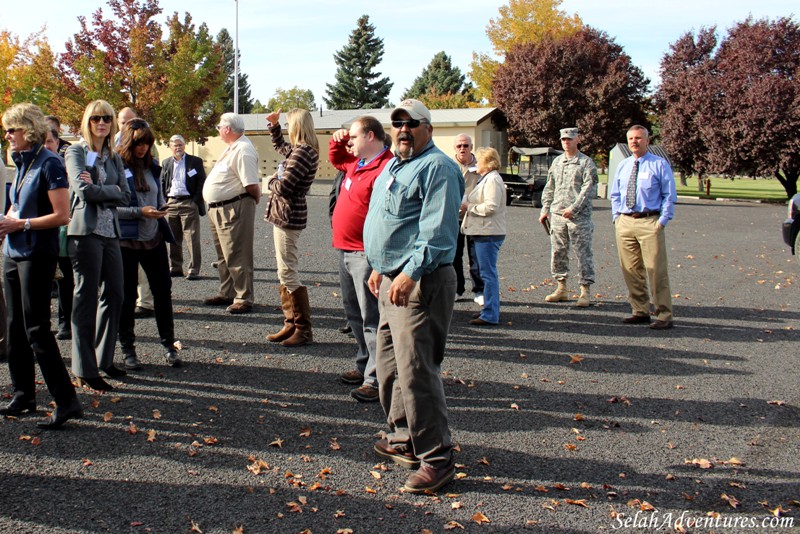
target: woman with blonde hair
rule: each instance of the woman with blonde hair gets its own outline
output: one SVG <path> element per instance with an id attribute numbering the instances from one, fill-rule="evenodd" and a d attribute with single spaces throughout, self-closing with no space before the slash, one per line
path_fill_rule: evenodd
<path id="1" fill-rule="evenodd" d="M 69 255 L 72 260 L 75 283 L 72 317 L 72 369 L 79 384 L 100 391 L 114 389 L 98 374 L 98 368 L 111 377 L 125 376 L 126 372 L 114 366 L 113 361 L 123 297 L 122 260 L 119 243 L 121 233 L 116 208 L 129 205 L 131 193 L 125 175 L 123 162 L 113 150 L 113 140 L 116 132 L 114 108 L 105 100 L 97 100 L 87 104 L 81 125 L 82 141 L 68 147 L 65 158 L 71 193 L 71 218 L 67 229 Z"/>
<path id="2" fill-rule="evenodd" d="M 307 289 L 300 281 L 298 270 L 298 243 L 301 232 L 307 225 L 307 209 L 306 195 L 314 180 L 319 165 L 319 147 L 311 115 L 307 110 L 293 109 L 286 114 L 290 144 L 284 140 L 279 122 L 280 110 L 267 115 L 274 148 L 286 158 L 278 167 L 277 171 L 270 179 L 267 186 L 271 193 L 264 218 L 274 225 L 273 234 L 278 276 L 280 284 L 279 291 L 285 324 L 279 332 L 267 336 L 268 340 L 287 346 L 299 346 L 313 341 L 310 306 Z"/>
<path id="3" fill-rule="evenodd" d="M 54 277 L 59 248 L 58 227 L 67 222 L 69 215 L 68 185 L 65 169 L 59 157 L 42 146 L 47 128 L 43 114 L 37 106 L 27 103 L 13 105 L 3 114 L 2 123 L 17 171 L 9 191 L 9 210 L 0 220 L 0 239 L 3 239 L 4 271 L 3 279 L 8 311 L 8 359 L 14 394 L 9 404 L 0 409 L 0 415 L 16 416 L 37 411 L 35 363 L 37 359 L 46 385 L 55 400 L 56 407 L 49 419 L 39 423 L 40 428 L 51 429 L 59 428 L 70 419 L 82 417 L 82 410 L 50 327 L 50 282 Z"/>
<path id="4" fill-rule="evenodd" d="M 495 325 L 499 323 L 499 279 L 497 271 L 497 258 L 506 233 L 506 196 L 504 183 L 498 171 L 500 167 L 500 156 L 494 148 L 483 147 L 476 150 L 477 172 L 481 177 L 472 191 L 465 198 L 461 206 L 467 210 L 462 225 L 462 233 L 472 238 L 481 278 L 484 283 L 484 303 L 481 312 L 471 320 L 470 324 L 478 326 L 487 325 Z"/>

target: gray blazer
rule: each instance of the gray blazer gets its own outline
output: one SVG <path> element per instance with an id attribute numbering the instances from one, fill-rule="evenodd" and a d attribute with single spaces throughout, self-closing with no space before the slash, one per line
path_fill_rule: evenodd
<path id="1" fill-rule="evenodd" d="M 67 234 L 71 236 L 91 235 L 95 229 L 97 221 L 97 205 L 111 209 L 114 216 L 114 222 L 118 237 L 121 233 L 116 210 L 116 206 L 126 206 L 130 203 L 131 193 L 124 172 L 124 168 L 121 158 L 113 151 L 105 163 L 106 180 L 104 184 L 86 183 L 78 177 L 86 169 L 85 160 L 88 147 L 85 142 L 68 146 L 65 157 L 67 172 L 70 187 L 71 213 Z"/>

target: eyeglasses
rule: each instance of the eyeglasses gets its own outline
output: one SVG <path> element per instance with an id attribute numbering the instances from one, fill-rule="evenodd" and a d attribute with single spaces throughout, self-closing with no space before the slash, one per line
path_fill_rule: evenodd
<path id="1" fill-rule="evenodd" d="M 113 116 L 109 115 L 93 115 L 88 119 L 93 123 L 100 123 L 98 122 L 111 123 L 113 120 Z"/>
<path id="2" fill-rule="evenodd" d="M 421 123 L 426 121 L 414 119 L 410 119 L 406 120 L 393 120 L 391 123 L 392 127 L 398 129 L 402 129 L 403 126 L 408 126 L 409 129 L 413 129 L 419 127 Z"/>
<path id="3" fill-rule="evenodd" d="M 467 144 L 459 144 L 458 146 L 457 144 L 455 148 L 459 149 L 464 148 L 470 148 L 471 145 Z"/>
<path id="4" fill-rule="evenodd" d="M 218 125 L 215 127 L 217 131 L 220 131 L 228 125 Z"/>
<path id="5" fill-rule="evenodd" d="M 7 134 L 11 134 L 12 135 L 16 133 L 18 131 L 24 131 L 24 129 L 22 128 L 7 128 L 6 131 Z"/>

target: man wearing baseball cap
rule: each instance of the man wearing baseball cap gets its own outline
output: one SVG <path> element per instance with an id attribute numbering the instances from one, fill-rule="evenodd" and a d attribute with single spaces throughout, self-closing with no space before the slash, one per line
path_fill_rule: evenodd
<path id="1" fill-rule="evenodd" d="M 367 284 L 378 299 L 380 319 L 378 324 L 376 358 L 380 402 L 387 416 L 389 433 L 373 447 L 378 455 L 415 471 L 406 481 L 404 490 L 413 493 L 435 492 L 453 479 L 455 472 L 452 442 L 447 419 L 447 409 L 440 371 L 456 293 L 456 274 L 452 265 L 458 232 L 458 213 L 465 186 L 463 177 L 455 162 L 433 144 L 430 112 L 419 100 L 407 99 L 391 112 L 391 131 L 396 153 L 375 182 L 364 229 L 364 244 L 368 261 L 373 270 Z"/>
<path id="2" fill-rule="evenodd" d="M 588 307 L 591 301 L 590 286 L 595 282 L 595 274 L 592 249 L 593 224 L 592 219 L 592 200 L 595 196 L 598 179 L 596 167 L 592 159 L 578 150 L 580 139 L 578 127 L 560 129 L 561 143 L 565 153 L 558 156 L 552 163 L 548 173 L 548 177 L 542 196 L 542 206 L 539 221 L 543 223 L 550 217 L 551 239 L 551 272 L 558 284 L 556 290 L 545 298 L 546 302 L 557 302 L 569 300 L 566 284 L 569 270 L 569 258 L 570 244 L 574 245 L 579 263 L 581 292 L 576 307 Z"/>

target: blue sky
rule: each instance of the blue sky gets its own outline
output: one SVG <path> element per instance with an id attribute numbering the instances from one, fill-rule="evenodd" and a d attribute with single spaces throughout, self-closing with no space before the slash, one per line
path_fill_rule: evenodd
<path id="1" fill-rule="evenodd" d="M 368 14 L 378 36 L 384 40 L 385 54 L 379 70 L 395 83 L 390 98 L 395 103 L 437 52 L 444 50 L 464 73 L 468 72 L 473 51 L 492 52 L 484 31 L 489 19 L 497 16 L 499 7 L 505 3 L 491 0 L 427 1 L 409 0 L 403 3 L 320 1 L 275 2 L 260 0 L 239 0 L 239 43 L 242 55 L 241 70 L 249 76 L 253 97 L 266 103 L 277 87 L 311 89 L 319 106 L 325 93 L 325 83 L 333 83 L 335 72 L 333 53 L 343 47 L 359 16 Z M 669 44 L 687 31 L 715 24 L 721 32 L 752 14 L 755 18 L 791 16 L 797 3 L 782 0 L 672 0 L 668 2 L 649 2 L 625 0 L 564 0 L 560 8 L 569 13 L 577 12 L 585 23 L 604 31 L 615 39 L 652 81 L 657 82 L 658 65 Z M 77 17 L 84 14 L 88 19 L 99 4 L 96 0 L 37 0 L 34 9 L 0 9 L 0 27 L 24 37 L 46 25 L 47 38 L 56 51 L 63 51 L 63 45 L 79 28 Z M 164 20 L 170 13 L 190 11 L 195 23 L 205 22 L 215 36 L 223 26 L 234 34 L 236 3 L 232 0 L 160 0 Z"/>

